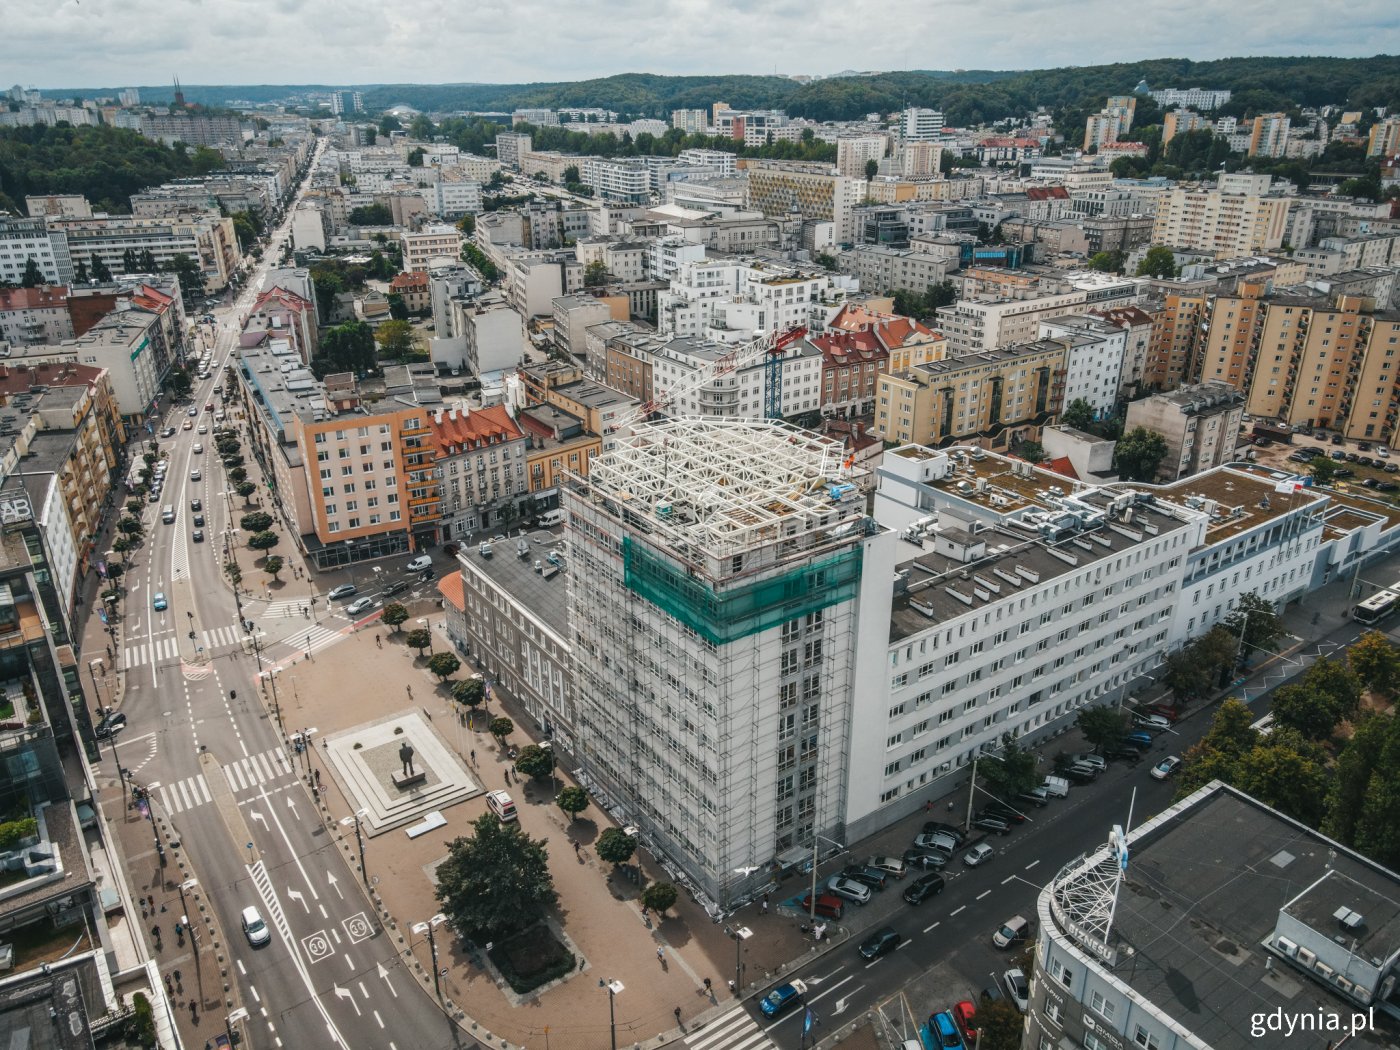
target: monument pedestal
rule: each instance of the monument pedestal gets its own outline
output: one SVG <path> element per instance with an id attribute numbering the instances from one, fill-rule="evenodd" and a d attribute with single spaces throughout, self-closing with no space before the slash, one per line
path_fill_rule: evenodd
<path id="1" fill-rule="evenodd" d="M 426 784 L 427 774 L 425 770 L 407 774 L 393 774 L 391 779 L 395 787 L 401 790 Z"/>

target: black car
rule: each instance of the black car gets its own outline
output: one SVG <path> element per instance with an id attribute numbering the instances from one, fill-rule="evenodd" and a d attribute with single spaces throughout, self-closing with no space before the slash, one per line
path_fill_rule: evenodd
<path id="1" fill-rule="evenodd" d="M 1387 492 L 1391 492 L 1400 491 L 1400 485 L 1393 481 L 1387 480 L 1379 483 L 1376 487 L 1378 491 Z"/>
<path id="2" fill-rule="evenodd" d="M 102 738 L 109 737 L 126 726 L 128 720 L 126 715 L 122 713 L 113 713 L 104 717 L 94 729 L 95 736 Z"/>
<path id="3" fill-rule="evenodd" d="M 935 821 L 927 821 L 923 826 L 923 834 L 941 833 L 953 837 L 960 846 L 966 839 L 965 832 L 955 826 Z"/>
<path id="4" fill-rule="evenodd" d="M 976 816 L 972 823 L 972 827 L 992 834 L 1005 835 L 1010 832 L 1010 824 L 1001 817 L 983 813 Z"/>
<path id="5" fill-rule="evenodd" d="M 1347 479 L 1355 477 L 1355 472 L 1348 468 L 1343 467 L 1334 471 L 1334 477 L 1342 479 Z"/>
<path id="6" fill-rule="evenodd" d="M 902 896 L 905 901 L 912 905 L 919 905 L 928 898 L 942 892 L 945 885 L 945 880 L 941 874 L 931 873 L 920 877 L 908 886 Z"/>
<path id="7" fill-rule="evenodd" d="M 205 520 L 203 514 L 195 514 L 193 518 L 193 525 L 201 528 L 205 526 Z"/>
<path id="8" fill-rule="evenodd" d="M 940 870 L 947 865 L 947 856 L 937 851 L 911 848 L 904 851 L 901 859 L 911 868 L 917 868 L 923 870 Z"/>
<path id="9" fill-rule="evenodd" d="M 995 800 L 984 806 L 979 815 L 992 816 L 1010 824 L 1020 824 L 1025 822 L 1026 818 L 1025 814 L 1006 803 Z"/>
<path id="10" fill-rule="evenodd" d="M 383 592 L 386 597 L 394 595 L 407 589 L 409 585 L 406 581 L 396 581 L 387 586 Z"/>
<path id="11" fill-rule="evenodd" d="M 190 505 L 193 512 L 198 512 L 202 511 L 202 501 L 198 498 L 193 498 Z"/>
<path id="12" fill-rule="evenodd" d="M 1137 749 L 1140 754 L 1150 749 L 1151 744 L 1140 736 L 1130 736 L 1123 737 L 1119 742 L 1119 746 Z"/>
<path id="13" fill-rule="evenodd" d="M 860 865 L 853 865 L 845 868 L 841 871 L 842 876 L 862 883 L 876 890 L 884 890 L 887 879 L 886 873 L 879 869 Z"/>
<path id="14" fill-rule="evenodd" d="M 192 534 L 192 538 L 193 542 L 198 543 L 204 542 L 205 536 L 203 529 L 195 529 Z"/>
<path id="15" fill-rule="evenodd" d="M 1104 758 L 1111 760 L 1125 760 L 1135 764 L 1141 757 L 1141 752 L 1135 748 L 1124 745 L 1119 745 L 1105 749 Z"/>
<path id="16" fill-rule="evenodd" d="M 1061 776 L 1075 784 L 1083 785 L 1094 783 L 1098 775 L 1085 767 L 1072 766 L 1061 772 Z"/>
<path id="17" fill-rule="evenodd" d="M 875 959 L 891 952 L 898 948 L 903 940 L 902 936 L 891 927 L 886 926 L 871 934 L 859 947 L 859 952 L 864 959 Z"/>

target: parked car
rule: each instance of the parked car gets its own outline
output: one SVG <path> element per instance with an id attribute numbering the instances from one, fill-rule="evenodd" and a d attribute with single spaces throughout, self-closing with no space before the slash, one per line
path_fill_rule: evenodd
<path id="1" fill-rule="evenodd" d="M 973 827 L 991 834 L 1004 835 L 1009 834 L 1010 826 L 1006 821 L 995 816 L 987 815 L 979 815 L 972 822 Z"/>
<path id="2" fill-rule="evenodd" d="M 1163 780 L 1169 779 L 1177 773 L 1182 764 L 1182 760 L 1176 756 L 1168 756 L 1152 768 L 1151 775 L 1154 779 Z"/>
<path id="3" fill-rule="evenodd" d="M 1090 784 L 1097 780 L 1097 773 L 1087 766 L 1073 765 L 1062 771 L 1062 776 L 1072 783 L 1081 785 Z"/>
<path id="4" fill-rule="evenodd" d="M 353 616 L 365 611 L 373 606 L 374 600 L 367 596 L 358 599 L 345 607 L 345 612 L 349 615 Z"/>
<path id="5" fill-rule="evenodd" d="M 1400 491 L 1400 485 L 1393 481 L 1386 480 L 1379 483 L 1376 487 L 1378 491 L 1390 493 L 1388 492 Z"/>
<path id="6" fill-rule="evenodd" d="M 1041 808 L 1047 805 L 1050 797 L 1049 793 L 1044 786 L 1032 788 L 1027 791 L 1019 793 L 1016 797 L 1018 802 Z"/>
<path id="7" fill-rule="evenodd" d="M 1003 976 L 1003 982 L 1010 997 L 1023 1014 L 1028 1008 L 1028 981 L 1020 968 L 1014 968 L 1005 972 Z"/>
<path id="8" fill-rule="evenodd" d="M 897 949 L 903 941 L 903 937 L 892 927 L 886 926 L 875 931 L 866 938 L 859 946 L 858 950 L 861 956 L 868 960 L 878 958 Z"/>
<path id="9" fill-rule="evenodd" d="M 940 870 L 947 864 L 948 855 L 938 851 L 911 848 L 904 851 L 902 858 L 908 867 L 921 870 Z"/>
<path id="10" fill-rule="evenodd" d="M 1070 784 L 1066 779 L 1056 776 L 1047 776 L 1044 781 L 1043 789 L 1049 797 L 1066 798 L 1069 792 Z"/>
<path id="11" fill-rule="evenodd" d="M 959 842 L 946 834 L 938 832 L 929 834 L 922 834 L 916 837 L 913 844 L 915 848 L 922 850 L 933 850 L 945 853 L 950 856 L 959 848 Z"/>
<path id="12" fill-rule="evenodd" d="M 1099 755 L 1091 753 L 1074 753 L 1067 756 L 1070 764 L 1077 764 L 1086 765 L 1100 772 L 1107 771 L 1107 762 L 1105 758 Z"/>
<path id="13" fill-rule="evenodd" d="M 908 868 L 902 860 L 891 857 L 878 855 L 867 858 L 865 863 L 869 867 L 881 870 L 887 875 L 899 879 L 905 878 L 908 873 Z"/>
<path id="14" fill-rule="evenodd" d="M 109 737 L 124 728 L 127 724 L 128 720 L 125 714 L 118 712 L 107 715 L 93 728 L 95 736 L 102 738 Z"/>
<path id="15" fill-rule="evenodd" d="M 1336 470 L 1334 472 L 1335 477 L 1341 479 L 1350 479 L 1355 477 L 1355 473 L 1349 468 L 1344 467 Z"/>
<path id="16" fill-rule="evenodd" d="M 1145 746 L 1150 746 L 1153 741 L 1153 735 L 1145 729 L 1135 729 L 1127 733 L 1124 739 L 1128 741 L 1137 741 L 1141 743 Z"/>
<path id="17" fill-rule="evenodd" d="M 1105 757 L 1114 760 L 1124 760 L 1135 764 L 1141 759 L 1141 751 L 1137 748 L 1124 745 L 1116 745 L 1105 749 Z"/>
<path id="18" fill-rule="evenodd" d="M 810 915 L 814 912 L 818 916 L 830 919 L 840 920 L 844 913 L 844 902 L 840 899 L 824 892 L 818 895 L 814 909 L 811 895 L 810 893 L 803 897 L 801 904 L 802 911 Z"/>
<path id="19" fill-rule="evenodd" d="M 985 842 L 974 844 L 964 855 L 963 860 L 964 865 L 971 867 L 979 866 L 992 858 L 994 854 L 993 848 Z"/>
<path id="20" fill-rule="evenodd" d="M 1180 706 L 1163 702 L 1147 705 L 1144 710 L 1150 713 L 1159 715 L 1174 723 L 1184 716 L 1185 708 Z"/>
<path id="21" fill-rule="evenodd" d="M 989 816 L 1011 825 L 1018 825 L 1025 822 L 1027 818 L 1025 814 L 1010 805 L 994 799 L 982 808 L 979 815 Z"/>
<path id="22" fill-rule="evenodd" d="M 172 426 L 165 426 L 160 432 L 160 438 L 168 438 L 175 435 L 176 429 Z"/>
<path id="23" fill-rule="evenodd" d="M 826 888 L 829 893 L 853 902 L 863 905 L 871 901 L 872 893 L 870 888 L 864 884 L 837 874 L 827 880 Z"/>
<path id="24" fill-rule="evenodd" d="M 270 931 L 256 908 L 250 906 L 242 910 L 241 921 L 242 929 L 250 945 L 254 947 L 259 947 L 270 942 Z"/>
<path id="25" fill-rule="evenodd" d="M 966 1050 L 966 1045 L 955 1022 L 949 1013 L 940 1011 L 931 1015 L 928 1024 L 929 1033 L 934 1046 L 946 1050 Z"/>
<path id="26" fill-rule="evenodd" d="M 969 1000 L 963 1000 L 954 1005 L 951 1012 L 954 1020 L 957 1024 L 965 1040 L 970 1044 L 975 1044 L 978 1038 L 978 1033 L 976 1025 L 976 1008 L 973 1002 Z"/>
<path id="27" fill-rule="evenodd" d="M 1150 732 L 1162 732 L 1171 728 L 1171 721 L 1161 715 L 1149 713 L 1134 713 L 1133 720 L 1136 725 Z"/>
<path id="28" fill-rule="evenodd" d="M 357 593 L 357 587 L 353 584 L 346 583 L 333 588 L 327 593 L 328 600 L 338 600 L 342 598 L 348 597 Z"/>
<path id="29" fill-rule="evenodd" d="M 1334 461 L 1341 461 L 1345 459 L 1345 453 L 1339 450 L 1337 450 L 1330 453 L 1330 458 Z"/>
<path id="30" fill-rule="evenodd" d="M 1359 452 L 1370 452 L 1372 447 L 1370 443 L 1366 442 L 1359 442 L 1357 448 Z"/>
<path id="31" fill-rule="evenodd" d="M 959 827 L 936 821 L 926 821 L 921 831 L 925 834 L 940 833 L 952 837 L 960 846 L 965 839 L 966 835 Z"/>
<path id="32" fill-rule="evenodd" d="M 881 890 L 885 888 L 887 878 L 886 873 L 879 869 L 860 865 L 853 865 L 845 868 L 840 873 L 842 877 L 854 880 L 874 889 Z"/>
<path id="33" fill-rule="evenodd" d="M 168 602 L 164 592 L 157 592 L 153 597 L 153 609 L 156 611 L 165 611 L 168 607 Z"/>
<path id="34" fill-rule="evenodd" d="M 801 980 L 795 980 L 776 988 L 765 996 L 760 1002 L 760 1010 L 764 1016 L 771 1019 L 777 1017 L 796 1004 L 801 1001 L 807 990 L 806 986 Z"/>
<path id="35" fill-rule="evenodd" d="M 906 903 L 913 905 L 921 904 L 929 897 L 941 893 L 945 885 L 945 880 L 941 874 L 931 873 L 922 876 L 914 881 L 907 887 L 902 896 Z"/>
<path id="36" fill-rule="evenodd" d="M 1008 949 L 1024 941 L 1028 938 L 1032 927 L 1030 921 L 1022 916 L 1016 915 L 996 930 L 992 937 L 992 944 L 999 949 Z"/>
<path id="37" fill-rule="evenodd" d="M 1133 749 L 1137 751 L 1140 756 L 1144 752 L 1150 749 L 1152 741 L 1143 739 L 1139 737 L 1125 737 L 1121 739 L 1116 747 Z"/>

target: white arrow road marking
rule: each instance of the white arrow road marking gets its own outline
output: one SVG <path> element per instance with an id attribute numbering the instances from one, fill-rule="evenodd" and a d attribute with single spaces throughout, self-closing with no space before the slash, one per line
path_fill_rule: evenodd
<path id="1" fill-rule="evenodd" d="M 389 980 L 389 973 L 382 963 L 377 963 L 378 976 L 383 979 L 394 997 L 398 998 L 398 994 Z"/>
<path id="2" fill-rule="evenodd" d="M 305 911 L 309 914 L 309 907 L 305 900 L 304 895 L 298 891 L 289 887 L 286 893 L 288 897 L 301 903 Z"/>
<path id="3" fill-rule="evenodd" d="M 852 998 L 853 994 L 839 998 L 831 1011 L 831 1016 L 837 1016 L 843 1013 L 847 1007 L 849 1000 Z"/>
<path id="4" fill-rule="evenodd" d="M 347 989 L 337 986 L 333 986 L 334 993 L 337 997 L 349 1000 L 355 1009 L 358 1016 L 362 1016 L 360 1009 L 351 992 Z"/>
<path id="5" fill-rule="evenodd" d="M 295 799 L 289 795 L 287 798 L 288 809 L 289 807 L 293 812 L 296 816 L 296 806 Z"/>
<path id="6" fill-rule="evenodd" d="M 265 829 L 268 827 L 266 818 L 259 812 L 253 809 L 250 813 L 250 818 L 261 823 L 262 823 Z"/>
<path id="7" fill-rule="evenodd" d="M 333 872 L 327 872 L 327 878 L 329 883 L 336 891 L 340 899 L 344 900 L 343 892 L 339 890 L 338 881 Z"/>
<path id="8" fill-rule="evenodd" d="M 297 852 L 284 828 L 274 812 L 270 810 L 273 822 L 276 823 L 291 856 L 309 889 L 313 899 L 319 900 L 319 896 L 306 871 Z M 264 802 L 270 803 L 266 785 L 262 785 L 259 793 Z M 250 811 L 253 818 L 258 818 L 258 811 Z"/>

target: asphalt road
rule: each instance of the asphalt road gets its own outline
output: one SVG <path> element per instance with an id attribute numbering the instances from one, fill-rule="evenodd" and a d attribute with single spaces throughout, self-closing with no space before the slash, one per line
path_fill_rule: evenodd
<path id="1" fill-rule="evenodd" d="M 150 789 L 155 813 L 169 822 L 216 914 L 229 950 L 230 978 L 238 982 L 250 1046 L 385 1048 L 389 1050 L 471 1046 L 412 977 L 393 934 L 386 932 L 315 809 L 314 802 L 258 698 L 258 664 L 238 623 L 234 598 L 219 576 L 223 538 L 243 511 L 212 448 L 211 434 L 182 429 L 186 406 L 176 406 L 166 422 L 178 431 L 160 444 L 171 460 L 160 502 L 146 506 L 147 540 L 125 579 L 128 593 L 119 664 L 127 677 L 123 709 L 130 721 L 117 740 L 119 763 Z M 284 224 L 233 304 L 214 310 L 218 323 L 201 329 L 215 344 L 210 380 L 195 384 L 196 423 L 214 424 L 205 402 L 219 404 L 218 383 L 236 341 L 237 326 L 286 236 Z M 299 646 L 300 623 L 282 647 L 275 636 L 288 633 L 265 607 L 245 611 L 266 634 L 267 658 L 277 660 Z M 255 905 L 272 930 L 271 943 L 255 950 L 241 933 L 241 911 Z M 193 542 L 193 498 L 202 500 L 206 542 Z M 161 506 L 176 508 L 174 525 L 160 523 Z M 156 593 L 165 594 L 167 610 L 152 608 Z M 250 576 L 252 551 L 238 552 Z M 219 975 L 203 974 L 206 989 Z M 208 451 L 192 452 L 197 441 Z"/>

